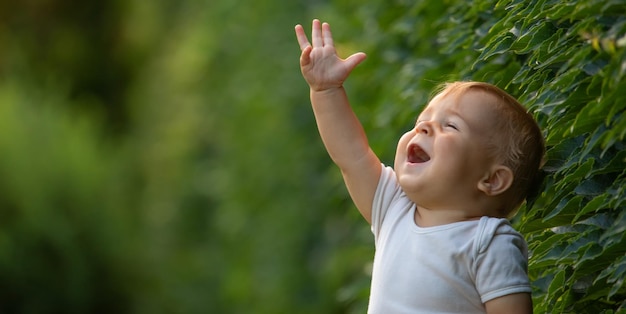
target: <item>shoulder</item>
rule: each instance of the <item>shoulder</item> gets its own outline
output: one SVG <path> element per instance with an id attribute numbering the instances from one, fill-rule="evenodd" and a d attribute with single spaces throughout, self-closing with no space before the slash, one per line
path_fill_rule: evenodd
<path id="1" fill-rule="evenodd" d="M 476 287 L 483 302 L 510 294 L 523 293 L 531 293 L 529 278 L 527 274 L 528 258 L 526 242 L 520 233 L 515 230 L 506 219 L 484 217 L 480 220 L 475 239 L 475 263 L 473 268 Z"/>
<path id="2" fill-rule="evenodd" d="M 401 190 L 394 169 L 381 163 L 380 165 L 381 169 L 379 180 L 375 194 L 379 198 L 383 196 L 393 196 L 397 197 Z"/>
<path id="3" fill-rule="evenodd" d="M 411 208 L 412 204 L 408 199 L 399 184 L 397 180 L 396 174 L 393 168 L 381 164 L 382 169 L 377 187 L 373 199 L 372 205 L 371 220 L 372 230 L 376 236 L 378 234 L 383 223 L 388 217 L 390 212 L 394 212 L 395 214 L 399 214 Z"/>
<path id="4" fill-rule="evenodd" d="M 372 207 L 373 207 L 372 211 L 382 211 L 384 216 L 384 211 L 394 203 L 403 198 L 404 194 L 397 180 L 395 171 L 390 167 L 381 164 L 382 169 L 377 187 L 374 195 Z"/>
<path id="5" fill-rule="evenodd" d="M 485 253 L 489 249 L 497 248 L 503 246 L 513 246 L 524 252 L 524 256 L 527 249 L 525 240 L 521 234 L 513 228 L 508 220 L 503 218 L 487 217 L 482 217 L 478 224 L 475 236 L 475 245 L 476 253 L 479 254 Z"/>

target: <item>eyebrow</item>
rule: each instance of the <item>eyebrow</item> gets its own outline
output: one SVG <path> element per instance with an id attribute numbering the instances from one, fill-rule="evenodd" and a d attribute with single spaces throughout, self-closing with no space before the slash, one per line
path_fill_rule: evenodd
<path id="1" fill-rule="evenodd" d="M 453 108 L 447 108 L 444 110 L 444 114 L 447 116 L 454 116 L 464 121 L 465 123 L 466 119 L 461 115 L 460 111 L 457 110 Z M 427 107 L 417 116 L 416 121 L 417 122 L 421 121 L 420 118 L 421 117 L 425 114 L 429 114 L 429 108 Z"/>
<path id="2" fill-rule="evenodd" d="M 460 113 L 460 111 L 453 107 L 449 107 L 444 111 L 447 113 L 451 113 L 449 114 L 455 115 L 459 117 L 463 117 L 462 116 Z"/>

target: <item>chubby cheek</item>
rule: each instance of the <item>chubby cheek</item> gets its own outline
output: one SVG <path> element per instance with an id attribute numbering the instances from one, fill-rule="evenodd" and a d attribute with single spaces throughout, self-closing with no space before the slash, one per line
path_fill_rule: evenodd
<path id="1" fill-rule="evenodd" d="M 481 168 L 480 166 L 485 164 L 485 160 L 478 157 L 482 155 L 483 148 L 471 147 L 467 142 L 457 141 L 452 141 L 448 142 L 442 142 L 439 148 L 441 155 L 447 156 L 447 162 L 446 173 L 447 173 L 453 176 L 459 173 L 464 174 L 463 177 L 469 177 L 470 173 Z"/>
<path id="2" fill-rule="evenodd" d="M 406 159 L 407 147 L 410 141 L 413 137 L 414 136 L 413 131 L 410 131 L 406 133 L 399 139 L 397 146 L 395 158 L 394 168 L 398 168 L 402 162 Z"/>

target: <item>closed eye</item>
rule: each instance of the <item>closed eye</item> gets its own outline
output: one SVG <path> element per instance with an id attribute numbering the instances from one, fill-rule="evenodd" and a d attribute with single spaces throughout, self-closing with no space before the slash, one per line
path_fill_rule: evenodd
<path id="1" fill-rule="evenodd" d="M 446 123 L 445 126 L 453 129 L 458 131 L 459 129 L 455 124 L 451 123 Z"/>

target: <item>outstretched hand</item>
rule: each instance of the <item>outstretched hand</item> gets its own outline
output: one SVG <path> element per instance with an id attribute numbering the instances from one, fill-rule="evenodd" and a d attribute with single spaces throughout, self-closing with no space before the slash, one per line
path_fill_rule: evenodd
<path id="1" fill-rule="evenodd" d="M 312 21 L 311 45 L 301 25 L 295 25 L 296 36 L 302 52 L 300 58 L 300 65 L 303 76 L 312 90 L 318 91 L 322 91 L 340 87 L 355 67 L 363 61 L 366 57 L 365 53 L 361 52 L 355 53 L 345 59 L 341 59 L 337 54 L 334 46 L 329 24 L 320 22 L 316 19 Z"/>

